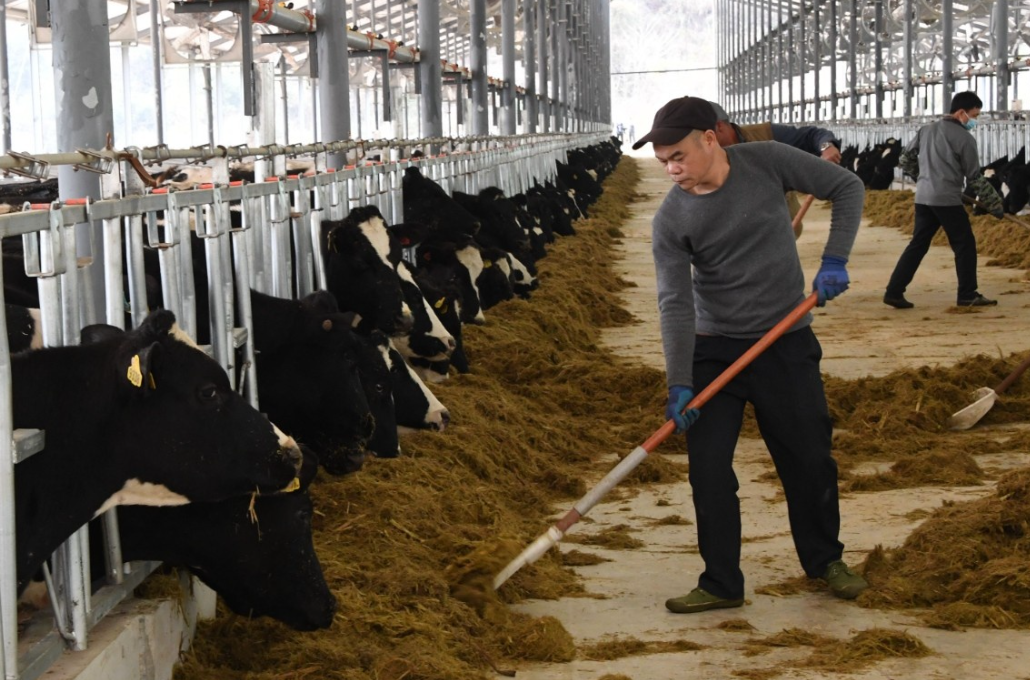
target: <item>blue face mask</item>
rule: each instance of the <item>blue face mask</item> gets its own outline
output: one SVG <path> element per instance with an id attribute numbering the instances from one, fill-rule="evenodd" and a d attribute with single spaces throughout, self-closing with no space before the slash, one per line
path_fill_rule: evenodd
<path id="1" fill-rule="evenodd" d="M 971 131 L 976 127 L 977 123 L 977 119 L 973 118 L 969 118 L 966 123 L 962 124 L 964 128 Z"/>

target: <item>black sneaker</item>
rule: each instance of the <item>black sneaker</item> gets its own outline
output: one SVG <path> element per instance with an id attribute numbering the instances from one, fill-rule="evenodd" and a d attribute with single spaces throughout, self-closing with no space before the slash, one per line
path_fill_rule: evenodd
<path id="1" fill-rule="evenodd" d="M 888 305 L 900 309 L 909 309 L 914 307 L 914 304 L 906 299 L 903 295 L 893 295 L 889 293 L 886 293 L 883 298 L 883 302 Z"/>
<path id="2" fill-rule="evenodd" d="M 998 304 L 997 300 L 988 299 L 978 292 L 974 298 L 967 300 L 957 300 L 957 306 L 966 307 L 996 306 Z"/>

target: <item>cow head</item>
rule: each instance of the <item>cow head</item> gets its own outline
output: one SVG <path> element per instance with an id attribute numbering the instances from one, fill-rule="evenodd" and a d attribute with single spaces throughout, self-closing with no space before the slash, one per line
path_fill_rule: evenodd
<path id="1" fill-rule="evenodd" d="M 382 215 L 375 206 L 355 208 L 343 221 L 323 221 L 321 245 L 326 269 L 327 289 L 336 296 L 341 308 L 355 312 L 359 330 L 366 331 L 376 329 L 388 334 L 404 333 L 411 329 L 414 319 L 406 303 L 394 262 L 390 261 L 391 245 Z"/>
<path id="2" fill-rule="evenodd" d="M 400 430 L 408 430 L 428 429 L 443 431 L 449 423 L 449 412 L 405 361 L 396 349 L 391 348 L 389 352 L 391 377 L 393 385 L 397 424 Z"/>
<path id="3" fill-rule="evenodd" d="M 126 560 L 158 560 L 187 567 L 220 595 L 233 612 L 249 617 L 268 616 L 281 621 L 295 629 L 308 631 L 331 626 L 337 602 L 327 585 L 312 542 L 312 503 L 307 490 L 317 470 L 318 460 L 309 450 L 305 450 L 299 489 L 288 493 L 235 498 L 216 503 L 194 504 L 179 508 L 125 508 L 119 514 L 123 555 Z"/>
<path id="4" fill-rule="evenodd" d="M 159 485 L 189 501 L 213 501 L 254 491 L 270 492 L 284 487 L 293 477 L 302 460 L 294 440 L 285 436 L 232 389 L 225 371 L 177 330 L 173 313 L 161 309 L 149 315 L 139 328 L 127 333 L 111 326 L 90 326 L 82 331 L 82 344 L 93 344 L 97 353 L 104 356 L 114 399 L 101 427 L 105 435 L 109 466 L 130 469 L 141 488 L 112 499 L 108 504 L 147 503 L 147 488 Z"/>
<path id="5" fill-rule="evenodd" d="M 397 431 L 397 423 L 393 393 L 393 382 L 391 377 L 389 352 L 390 348 L 389 338 L 380 332 L 374 330 L 368 337 L 358 336 L 355 350 L 361 382 L 374 423 L 373 431 L 365 446 L 366 450 L 378 457 L 389 458 L 397 457 L 400 453 Z"/>

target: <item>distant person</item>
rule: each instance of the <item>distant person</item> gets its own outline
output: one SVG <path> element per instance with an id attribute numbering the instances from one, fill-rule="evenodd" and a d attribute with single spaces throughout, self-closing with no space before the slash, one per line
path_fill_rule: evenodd
<path id="1" fill-rule="evenodd" d="M 668 389 L 666 417 L 675 421 L 678 432 L 685 430 L 699 550 L 705 567 L 691 593 L 667 600 L 666 607 L 675 614 L 743 606 L 746 581 L 740 565 L 742 536 L 738 480 L 732 465 L 746 405 L 750 401 L 787 498 L 789 521 L 797 555 L 807 577 L 824 580 L 835 596 L 853 600 L 869 585 L 842 560 L 837 466 L 831 454 L 832 427 L 820 369 L 821 347 L 811 327 L 812 315 L 808 314 L 748 365 L 700 410 L 685 407 L 805 298 L 806 282 L 792 234 L 788 209 L 782 198 L 783 186 L 792 186 L 833 202 L 829 235 L 812 285 L 821 306 L 849 289 L 847 263 L 861 218 L 865 188 L 857 175 L 838 166 L 825 164 L 788 145 L 767 142 L 721 147 L 716 137 L 717 118 L 707 99 L 684 97 L 670 101 L 656 113 L 651 131 L 634 144 L 635 149 L 649 142 L 673 185 L 652 220 L 652 244 Z"/>
<path id="2" fill-rule="evenodd" d="M 623 123 L 618 123 L 616 126 L 616 135 L 620 142 L 624 141 L 624 136 L 625 128 Z"/>
<path id="3" fill-rule="evenodd" d="M 631 124 L 628 129 L 628 140 L 631 144 L 636 141 L 635 134 L 635 125 Z"/>
<path id="4" fill-rule="evenodd" d="M 716 135 L 720 145 L 724 148 L 738 143 L 771 140 L 786 144 L 815 155 L 838 165 L 841 159 L 840 149 L 841 141 L 829 130 L 813 126 L 804 126 L 798 127 L 768 122 L 741 126 L 732 122 L 724 109 L 717 102 L 711 102 L 717 118 Z M 800 210 L 800 202 L 795 191 L 786 192 L 786 199 L 793 219 Z M 795 229 L 795 238 L 800 237 L 804 225 L 800 221 Z"/>
<path id="5" fill-rule="evenodd" d="M 899 158 L 899 167 L 916 180 L 915 203 L 915 226 L 911 240 L 899 259 L 888 283 L 883 302 L 898 309 L 909 309 L 915 306 L 903 296 L 938 230 L 943 227 L 954 255 L 958 286 L 956 301 L 957 306 L 990 306 L 998 304 L 996 300 L 988 299 L 978 292 L 976 240 L 962 198 L 965 183 L 973 188 L 987 211 L 998 219 L 1004 217 L 1002 199 L 980 171 L 976 141 L 969 131 L 975 128 L 983 103 L 973 91 L 955 94 L 952 100 L 950 113 L 920 129 Z"/>

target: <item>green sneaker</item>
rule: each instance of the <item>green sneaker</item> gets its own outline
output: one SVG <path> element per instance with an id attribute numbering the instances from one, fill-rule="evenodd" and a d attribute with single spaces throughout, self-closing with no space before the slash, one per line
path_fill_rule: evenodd
<path id="1" fill-rule="evenodd" d="M 868 582 L 861 576 L 853 571 L 843 560 L 837 560 L 829 564 L 822 578 L 827 582 L 832 593 L 837 597 L 844 599 L 854 599 L 869 586 Z"/>
<path id="2" fill-rule="evenodd" d="M 680 597 L 668 599 L 665 604 L 668 610 L 675 613 L 692 613 L 721 608 L 733 608 L 743 606 L 744 598 L 734 599 L 721 598 L 700 588 L 696 588 L 688 594 Z"/>

